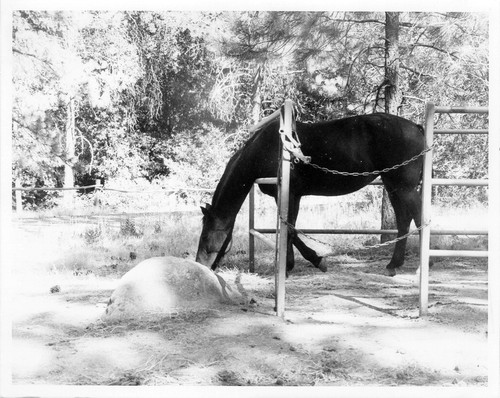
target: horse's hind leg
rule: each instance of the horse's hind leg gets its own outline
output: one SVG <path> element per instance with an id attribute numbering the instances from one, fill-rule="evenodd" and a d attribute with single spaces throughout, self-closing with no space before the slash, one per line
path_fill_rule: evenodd
<path id="1" fill-rule="evenodd" d="M 418 228 L 420 225 L 420 196 L 415 188 L 408 189 L 406 188 L 399 188 L 388 192 L 391 203 L 393 206 L 395 213 L 398 232 L 397 236 L 399 237 L 403 236 L 409 232 L 410 224 L 413 219 Z M 407 238 L 404 238 L 396 243 L 391 261 L 389 263 L 386 267 L 390 276 L 394 276 L 396 274 L 395 269 L 403 265 L 404 261 Z"/>
<path id="2" fill-rule="evenodd" d="M 309 247 L 298 237 L 296 233 L 294 233 L 293 240 L 293 244 L 299 251 L 304 258 L 313 264 L 313 266 L 319 269 L 324 272 L 327 272 L 327 267 L 323 260 L 323 257 L 318 256 L 318 254 L 314 250 Z"/>

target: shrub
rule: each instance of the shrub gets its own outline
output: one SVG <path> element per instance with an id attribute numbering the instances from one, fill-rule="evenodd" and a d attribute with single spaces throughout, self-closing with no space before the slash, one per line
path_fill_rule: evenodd
<path id="1" fill-rule="evenodd" d="M 135 221 L 130 218 L 127 217 L 124 221 L 120 223 L 120 233 L 122 236 L 129 237 L 138 237 L 142 236 L 142 232 L 141 232 L 137 230 Z"/>

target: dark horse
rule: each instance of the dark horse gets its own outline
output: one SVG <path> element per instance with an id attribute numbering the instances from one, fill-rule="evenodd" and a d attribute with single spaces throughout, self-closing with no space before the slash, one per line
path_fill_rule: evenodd
<path id="1" fill-rule="evenodd" d="M 403 118 L 387 114 L 371 114 L 312 124 L 296 123 L 296 132 L 302 145 L 303 154 L 311 157 L 311 162 L 331 170 L 358 172 L 380 170 L 397 165 L 421 153 L 425 147 L 423 128 Z M 238 152 L 230 159 L 213 195 L 212 204 L 203 209 L 203 228 L 200 238 L 196 261 L 215 269 L 223 256 L 232 238 L 232 233 L 236 216 L 255 180 L 264 177 L 275 177 L 279 166 L 280 152 L 279 121 L 271 120 L 258 128 Z M 348 176 L 336 175 L 314 168 L 310 165 L 300 162 L 291 171 L 288 221 L 294 226 L 298 214 L 301 197 L 307 195 L 337 196 L 351 193 L 360 189 L 375 179 L 377 175 L 361 176 Z M 395 212 L 398 233 L 398 237 L 405 235 L 409 230 L 412 219 L 420 227 L 420 196 L 417 189 L 421 179 L 422 165 L 422 155 L 415 160 L 396 169 L 381 174 L 381 178 L 386 189 Z M 292 242 L 306 260 L 323 271 L 327 270 L 317 253 L 302 242 L 295 232 L 289 234 L 287 257 L 287 273 L 293 269 L 294 262 Z M 406 244 L 406 238 L 396 242 L 392 258 L 387 267 L 389 274 L 394 275 L 395 269 L 403 264 Z M 258 185 L 262 192 L 277 199 L 277 187 L 273 185 Z"/>

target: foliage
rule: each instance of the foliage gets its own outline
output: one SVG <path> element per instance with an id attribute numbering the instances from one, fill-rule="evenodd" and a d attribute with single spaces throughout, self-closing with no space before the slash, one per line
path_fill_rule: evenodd
<path id="1" fill-rule="evenodd" d="M 221 169 L 224 168 L 237 143 L 234 136 L 224 134 L 224 132 L 209 124 L 202 124 L 196 130 L 185 132 L 177 135 L 168 141 L 169 147 L 167 155 L 164 159 L 166 165 L 171 171 L 171 178 L 173 185 L 204 188 L 210 188 L 215 186 L 220 176 Z"/>
<path id="2" fill-rule="evenodd" d="M 77 184 L 84 184 L 99 178 L 107 184 L 150 182 L 153 186 L 213 188 L 230 156 L 247 136 L 244 127 L 277 109 L 286 97 L 295 100 L 301 121 L 315 121 L 384 110 L 384 36 L 385 17 L 383 12 L 114 12 L 93 11 L 75 12 L 16 11 L 13 16 L 13 173 L 26 186 L 59 186 L 63 184 L 65 166 L 73 172 Z M 405 12 L 400 14 L 400 83 L 402 94 L 398 114 L 418 122 L 423 120 L 424 101 L 432 101 L 440 105 L 488 105 L 488 22 L 485 15 L 477 13 L 425 13 Z M 479 136 L 446 136 L 437 142 L 435 169 L 440 176 L 479 178 L 487 175 L 486 138 Z M 442 116 L 437 124 L 442 128 L 465 126 L 484 129 L 487 118 L 464 115 L 451 118 Z M 57 193 L 24 195 L 25 204 L 52 206 Z M 452 188 L 445 188 L 438 191 L 459 201 L 469 196 Z M 72 138 L 67 134 L 72 122 L 75 126 Z M 73 115 L 69 106 L 71 100 L 75 107 Z"/>
<path id="3" fill-rule="evenodd" d="M 99 225 L 95 227 L 89 227 L 85 230 L 83 235 L 85 243 L 88 245 L 91 245 L 97 243 L 101 239 L 102 233 L 102 227 L 103 226 Z"/>
<path id="4" fill-rule="evenodd" d="M 140 130 L 154 136 L 169 137 L 177 131 L 195 126 L 209 117 L 205 107 L 213 79 L 213 71 L 211 65 L 212 56 L 201 33 L 188 24 L 191 15 L 184 13 L 157 13 L 131 12 L 126 15 L 129 29 L 128 35 L 137 48 L 142 75 L 136 83 L 135 103 L 137 119 Z M 199 15 L 196 23 L 202 23 L 203 15 Z"/>
<path id="5" fill-rule="evenodd" d="M 126 218 L 120 225 L 120 234 L 125 237 L 138 237 L 142 235 L 142 232 L 138 231 L 136 227 L 136 224 L 134 220 L 130 218 Z"/>

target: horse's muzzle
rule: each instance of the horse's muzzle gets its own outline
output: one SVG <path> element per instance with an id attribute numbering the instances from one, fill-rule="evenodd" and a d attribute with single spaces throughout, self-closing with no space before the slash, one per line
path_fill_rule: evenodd
<path id="1" fill-rule="evenodd" d="M 218 252 L 212 252 L 208 253 L 203 250 L 199 250 L 196 256 L 196 262 L 197 262 L 210 268 L 211 268 L 215 261 L 218 255 Z"/>

